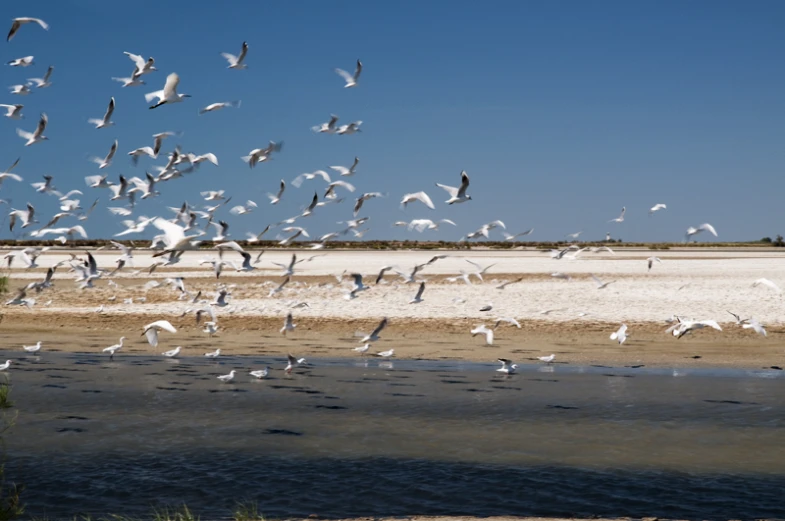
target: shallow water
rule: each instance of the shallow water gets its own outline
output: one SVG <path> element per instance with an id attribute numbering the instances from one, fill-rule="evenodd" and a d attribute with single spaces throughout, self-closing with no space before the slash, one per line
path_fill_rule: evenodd
<path id="1" fill-rule="evenodd" d="M 283 360 L 257 357 L 167 360 L 133 356 L 118 357 L 114 362 L 93 354 L 48 353 L 19 360 L 11 369 L 12 396 L 19 413 L 14 429 L 6 435 L 7 477 L 26 485 L 27 514 L 61 519 L 77 513 L 144 515 L 154 506 L 185 503 L 205 519 L 228 518 L 236 501 L 254 500 L 265 515 L 274 517 L 318 515 L 331 517 L 414 514 L 673 517 L 695 519 L 785 517 L 785 375 L 780 371 L 683 371 L 553 365 L 524 367 L 518 375 L 496 374 L 496 366 L 460 362 L 320 360 L 290 376 L 275 368 L 267 380 L 253 381 L 246 372 L 267 365 L 282 369 Z M 214 377 L 242 368 L 233 384 L 223 384 Z"/>

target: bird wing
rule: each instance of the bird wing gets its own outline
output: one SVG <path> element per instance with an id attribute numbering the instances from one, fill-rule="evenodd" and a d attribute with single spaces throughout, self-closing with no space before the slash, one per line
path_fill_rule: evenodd
<path id="1" fill-rule="evenodd" d="M 148 328 L 150 329 L 146 329 L 144 333 L 149 343 L 153 347 L 157 347 L 158 343 L 158 335 L 157 330 L 153 328 Z"/>
<path id="2" fill-rule="evenodd" d="M 470 182 L 469 177 L 465 171 L 461 171 L 461 185 L 458 190 L 457 197 L 464 197 L 467 189 L 468 189 Z"/>
<path id="3" fill-rule="evenodd" d="M 431 209 L 436 209 L 430 197 L 424 192 L 419 192 L 411 195 L 416 199 L 420 201 L 424 204 Z"/>
<path id="4" fill-rule="evenodd" d="M 422 296 L 424 292 L 425 288 L 425 282 L 421 282 L 420 286 L 417 293 L 415 297 L 415 299 L 420 299 Z"/>
<path id="5" fill-rule="evenodd" d="M 103 121 L 106 122 L 110 121 L 110 120 L 115 108 L 115 101 L 114 97 L 112 97 L 108 105 L 107 110 L 103 118 Z"/>
<path id="6" fill-rule="evenodd" d="M 107 163 L 111 161 L 117 150 L 118 146 L 118 142 L 119 141 L 115 140 L 112 145 L 109 152 L 106 157 L 104 161 L 105 162 Z M 109 112 L 106 113 L 109 114 Z"/>
<path id="7" fill-rule="evenodd" d="M 137 69 L 141 71 L 145 66 L 146 62 L 142 56 L 130 53 L 131 52 L 124 52 L 124 54 L 130 58 L 135 64 Z"/>
<path id="8" fill-rule="evenodd" d="M 229 63 L 231 65 L 233 65 L 238 63 L 238 57 L 232 54 L 228 53 L 221 53 L 221 56 L 225 58 Z"/>
<path id="9" fill-rule="evenodd" d="M 454 187 L 438 183 L 435 183 L 436 186 L 441 188 L 448 192 L 448 193 L 451 197 L 455 197 L 458 195 L 459 189 L 459 188 Z"/>
<path id="10" fill-rule="evenodd" d="M 370 336 L 377 336 L 387 325 L 388 319 L 385 317 L 373 331 Z"/>
<path id="11" fill-rule="evenodd" d="M 164 97 L 165 99 L 173 96 L 176 92 L 177 86 L 179 85 L 180 79 L 178 74 L 173 72 L 167 76 L 167 79 L 163 91 Z"/>
<path id="12" fill-rule="evenodd" d="M 712 225 L 708 223 L 704 223 L 699 226 L 698 229 L 710 232 L 710 233 L 716 237 L 718 235 L 715 229 Z"/>
<path id="13" fill-rule="evenodd" d="M 356 63 L 356 67 L 353 78 L 355 82 L 358 80 L 362 71 L 363 66 L 362 62 L 358 59 Z"/>
<path id="14" fill-rule="evenodd" d="M 248 50 L 248 46 L 247 42 L 243 42 L 242 47 L 241 53 L 240 54 L 237 58 L 237 62 L 240 63 L 245 59 Z"/>
<path id="15" fill-rule="evenodd" d="M 48 123 L 48 118 L 46 113 L 42 113 L 37 127 L 33 137 L 38 137 L 42 135 Z"/>
<path id="16" fill-rule="evenodd" d="M 334 71 L 344 79 L 346 83 L 352 83 L 355 81 L 353 76 L 346 71 L 342 69 L 338 68 L 335 68 Z"/>

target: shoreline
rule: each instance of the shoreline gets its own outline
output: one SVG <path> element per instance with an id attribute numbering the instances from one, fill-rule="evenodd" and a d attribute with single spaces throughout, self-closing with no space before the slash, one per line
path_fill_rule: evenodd
<path id="1" fill-rule="evenodd" d="M 621 345 L 608 338 L 619 324 L 593 321 L 554 322 L 543 320 L 522 320 L 520 329 L 504 323 L 496 329 L 493 345 L 486 345 L 484 335 L 471 336 L 470 331 L 478 322 L 472 318 L 390 320 L 379 341 L 371 345 L 369 354 L 395 348 L 394 359 L 449 360 L 495 363 L 497 358 L 507 358 L 519 363 L 541 363 L 537 357 L 555 354 L 558 364 L 623 366 L 640 365 L 651 367 L 766 369 L 785 366 L 782 344 L 785 327 L 770 328 L 768 338 L 763 339 L 738 326 L 719 332 L 705 328 L 679 339 L 663 332 L 668 324 L 629 322 L 628 341 Z M 121 353 L 154 355 L 177 346 L 184 346 L 184 356 L 199 356 L 220 346 L 224 355 L 285 356 L 289 353 L 308 358 L 375 358 L 351 350 L 361 345 L 361 334 L 368 334 L 378 323 L 378 319 L 335 319 L 295 315 L 296 330 L 284 336 L 278 332 L 284 321 L 279 317 L 222 315 L 218 333 L 212 337 L 202 332 L 202 325 L 196 325 L 193 314 L 167 318 L 179 331 L 175 334 L 162 334 L 158 348 L 152 348 L 140 334 L 145 324 L 163 317 L 137 313 L 38 313 L 6 312 L 0 327 L 0 340 L 9 352 L 22 351 L 20 347 L 42 340 L 44 354 L 49 349 L 67 352 L 100 352 L 103 347 L 115 344 L 120 336 L 127 336 L 126 345 Z"/>

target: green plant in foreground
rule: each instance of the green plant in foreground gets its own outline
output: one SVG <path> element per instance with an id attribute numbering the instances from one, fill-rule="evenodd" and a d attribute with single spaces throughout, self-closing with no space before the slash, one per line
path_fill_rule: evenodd
<path id="1" fill-rule="evenodd" d="M 9 396 L 10 394 L 11 387 L 7 381 L 5 382 L 0 382 L 0 409 L 5 409 L 12 408 L 14 405 Z"/>
<path id="2" fill-rule="evenodd" d="M 254 502 L 245 502 L 237 504 L 233 517 L 233 521 L 264 521 L 264 516 L 259 513 L 257 504 Z"/>
<path id="3" fill-rule="evenodd" d="M 9 277 L 7 276 L 0 276 L 0 294 L 4 294 L 8 292 L 9 284 Z"/>
<path id="4" fill-rule="evenodd" d="M 153 514 L 153 521 L 199 521 L 199 517 L 194 515 L 184 503 L 182 506 L 176 509 L 170 509 L 166 507 L 162 510 L 154 509 Z"/>

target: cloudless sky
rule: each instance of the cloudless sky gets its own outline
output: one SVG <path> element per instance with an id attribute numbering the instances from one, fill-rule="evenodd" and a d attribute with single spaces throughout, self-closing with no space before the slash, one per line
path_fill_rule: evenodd
<path id="1" fill-rule="evenodd" d="M 3 5 L 5 31 L 15 16 L 41 17 L 50 24 L 50 31 L 26 24 L 10 43 L 1 42 L 3 61 L 34 54 L 34 66 L 1 68 L 3 88 L 39 76 L 54 64 L 53 85 L 25 97 L 1 94 L 0 103 L 24 103 L 25 120 L 0 119 L 0 170 L 22 157 L 16 172 L 25 177 L 22 184 L 7 179 L 0 192 L 16 209 L 33 202 L 43 225 L 57 210 L 57 198 L 34 193 L 29 184 L 51 173 L 60 192 L 80 188 L 83 208 L 100 196 L 99 206 L 85 225 L 90 237 L 107 237 L 125 228 L 107 211 L 109 191 L 86 188 L 83 177 L 100 172 L 87 158 L 106 155 L 114 138 L 121 144 L 113 165 L 100 173 L 144 177 L 144 171 L 167 160 L 143 158 L 134 168 L 126 152 L 152 143 L 151 134 L 172 129 L 184 133 L 163 143 L 166 154 L 178 143 L 185 152 L 217 154 L 220 167 L 205 163 L 194 174 L 158 185 L 161 196 L 137 203 L 134 215 L 173 217 L 166 206 L 203 205 L 199 191 L 224 189 L 234 199 L 215 216 L 228 221 L 233 239 L 299 213 L 317 190 L 322 198 L 324 181 L 305 181 L 300 189 L 288 185 L 281 204 L 271 207 L 265 194 L 302 173 L 361 160 L 355 176 L 347 179 L 358 187 L 341 205 L 329 205 L 298 221 L 313 237 L 342 228 L 335 222 L 351 218 L 354 199 L 362 192 L 385 191 L 390 197 L 367 201 L 359 216 L 369 216 L 367 239 L 405 238 L 455 240 L 491 220 L 502 219 L 512 234 L 534 227 L 530 240 L 558 240 L 583 229 L 582 239 L 600 239 L 608 232 L 627 241 L 679 241 L 687 227 L 707 222 L 716 226 L 720 238 L 698 236 L 700 240 L 752 240 L 785 232 L 782 207 L 785 185 L 785 2 L 775 1 L 399 1 L 269 2 L 51 0 Z M 180 92 L 194 96 L 181 103 L 148 111 L 143 94 L 161 89 L 170 71 L 181 75 Z M 133 64 L 122 51 L 155 57 L 158 72 L 143 76 L 146 86 L 123 88 L 110 77 L 131 75 Z M 346 136 L 315 134 L 309 128 L 326 121 L 335 112 L 343 123 L 362 119 L 362 133 Z M 457 224 L 421 234 L 391 227 L 394 220 L 452 218 Z M 470 203 L 446 206 L 447 195 L 435 182 L 458 186 L 461 169 L 471 175 Z M 286 143 L 273 160 L 251 169 L 239 158 L 272 140 Z M 49 114 L 48 141 L 26 148 L 14 129 L 34 130 L 41 111 Z M 403 193 L 425 190 L 437 204 L 435 212 L 415 202 L 403 211 L 398 206 Z M 358 88 L 345 89 L 334 67 L 353 71 L 357 57 L 365 64 Z M 229 70 L 220 52 L 239 53 L 243 40 L 248 42 L 247 70 Z M 97 131 L 86 119 L 102 117 L 111 96 L 116 97 L 115 126 Z M 242 100 L 242 107 L 198 116 L 198 109 L 216 101 Z M 250 198 L 260 205 L 254 213 L 232 217 L 227 209 Z M 624 206 L 628 207 L 624 223 L 608 223 Z M 669 207 L 649 218 L 647 211 L 657 202 Z M 150 227 L 146 233 L 125 238 L 149 238 L 158 231 Z M 57 226 L 78 224 L 75 218 L 62 220 Z M 0 237 L 10 237 L 6 222 Z"/>

